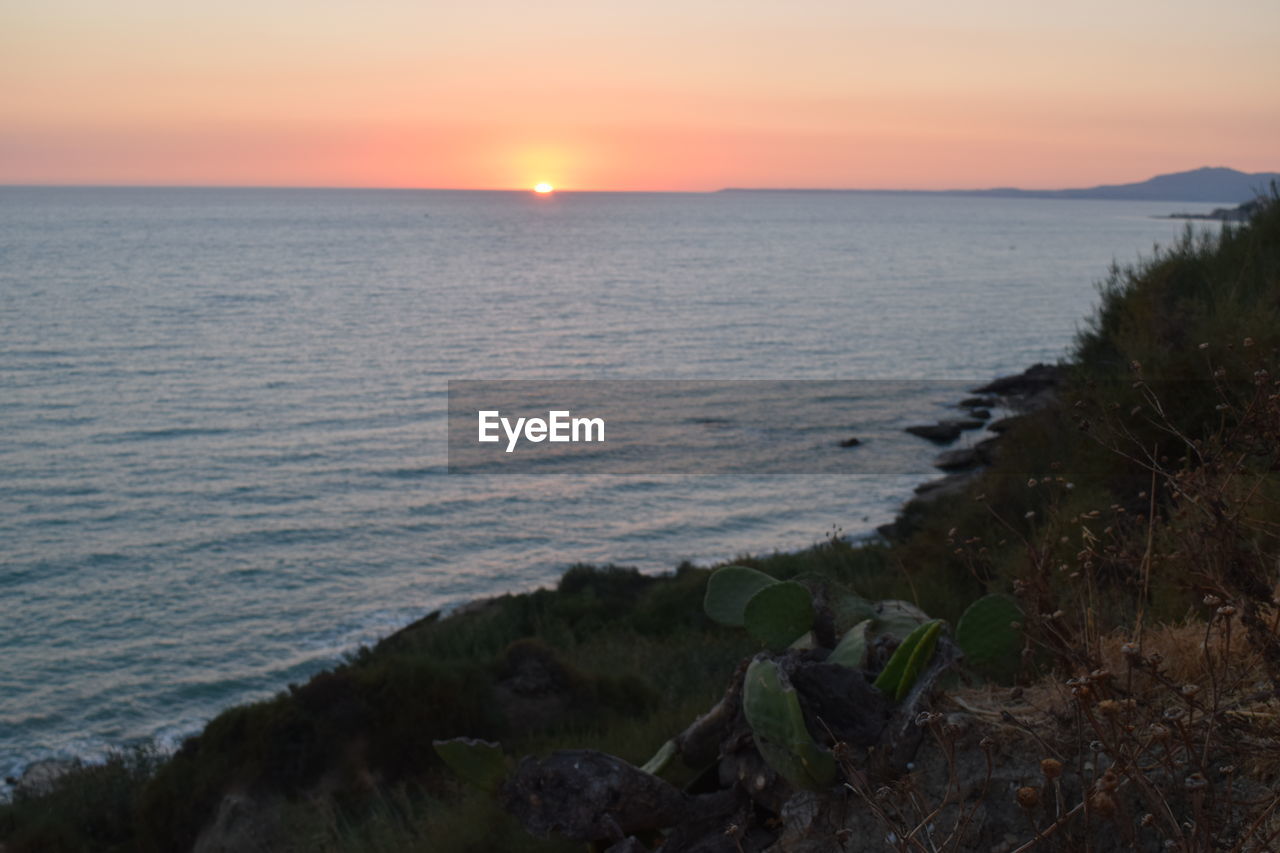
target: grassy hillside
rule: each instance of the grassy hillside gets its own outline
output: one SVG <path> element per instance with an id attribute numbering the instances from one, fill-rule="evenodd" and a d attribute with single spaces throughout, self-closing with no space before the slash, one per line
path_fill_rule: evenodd
<path id="1" fill-rule="evenodd" d="M 1218 711 L 1280 690 L 1280 655 L 1274 599 L 1280 541 L 1280 204 L 1271 201 L 1249 223 L 1211 239 L 1189 237 L 1135 269 L 1113 270 L 1103 287 L 1102 307 L 1082 331 L 1056 404 L 1023 418 L 1002 441 L 997 461 L 964 493 L 941 499 L 896 542 L 855 547 L 837 540 L 800 552 L 739 560 L 778 577 L 819 577 L 839 582 L 870 599 L 901 598 L 953 623 L 968 603 L 992 590 L 1012 593 L 1027 616 L 1018 680 L 1027 688 L 1103 669 L 1114 662 L 1118 639 L 1136 644 L 1191 622 L 1206 638 L 1234 630 L 1240 660 L 1198 672 L 1191 696 L 1213 697 L 1203 737 L 1204 756 L 1249 743 L 1235 770 L 1271 782 L 1280 759 L 1261 748 L 1274 706 L 1230 719 L 1244 728 L 1229 734 Z M 53 792 L 0 807 L 0 835 L 5 851 L 188 850 L 211 825 L 238 850 L 571 850 L 581 845 L 533 840 L 486 795 L 463 786 L 439 764 L 431 740 L 464 735 L 499 740 L 513 756 L 567 747 L 596 747 L 638 764 L 719 698 L 739 661 L 757 648 L 745 634 L 711 624 L 700 607 L 708 571 L 686 566 L 658 579 L 615 567 L 569 569 L 557 589 L 497 598 L 446 618 L 429 617 L 273 700 L 227 710 L 167 760 L 142 751 L 70 773 Z M 1239 823 L 1240 802 L 1221 810 L 1223 834 Z"/>

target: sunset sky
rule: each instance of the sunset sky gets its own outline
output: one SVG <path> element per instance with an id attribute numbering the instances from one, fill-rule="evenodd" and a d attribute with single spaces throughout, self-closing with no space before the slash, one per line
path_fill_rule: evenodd
<path id="1" fill-rule="evenodd" d="M 774 0 L 544 0 L 537 2 L 378 0 L 351 4 L 332 0 L 226 0 L 202 4 L 162 0 L 0 0 L 0 184 L 126 184 L 522 188 L 544 181 L 569 190 L 710 190 L 726 186 L 895 188 L 1062 187 L 1130 181 L 1209 164 L 1258 171 L 1280 169 L 1280 4 L 1272 0 L 1081 1 L 1069 3 L 819 0 L 785 3 Z"/>

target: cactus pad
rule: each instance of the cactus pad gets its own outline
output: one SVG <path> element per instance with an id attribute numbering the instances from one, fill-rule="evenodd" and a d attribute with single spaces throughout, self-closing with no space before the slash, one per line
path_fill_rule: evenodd
<path id="1" fill-rule="evenodd" d="M 833 756 L 814 742 L 806 727 L 797 692 L 773 660 L 758 656 L 750 665 L 745 676 L 743 692 L 743 710 L 750 725 L 758 752 L 772 768 L 795 787 L 814 790 L 824 789 L 834 781 L 836 767 Z"/>
<path id="2" fill-rule="evenodd" d="M 772 649 L 784 648 L 809 631 L 814 615 L 811 595 L 808 589 L 796 582 L 784 582 L 761 588 L 747 603 L 744 614 L 744 623 L 750 635 Z"/>
<path id="3" fill-rule="evenodd" d="M 1001 594 L 991 594 L 975 601 L 961 616 L 956 629 L 956 641 L 971 664 L 979 669 L 1002 675 L 1012 675 L 1018 664 L 1022 640 L 1020 632 L 1012 625 L 1024 616 L 1012 598 Z"/>
<path id="4" fill-rule="evenodd" d="M 776 579 L 766 574 L 747 567 L 734 565 L 720 568 L 713 573 L 708 581 L 704 598 L 704 610 L 711 619 L 722 624 L 737 627 L 743 627 L 748 602 L 761 590 L 779 583 Z"/>
<path id="5" fill-rule="evenodd" d="M 910 602 L 898 600 L 885 600 L 876 603 L 873 630 L 876 635 L 888 634 L 899 640 L 903 640 L 920 625 L 929 621 L 929 616 Z"/>
<path id="6" fill-rule="evenodd" d="M 854 669 L 863 669 L 865 665 L 868 646 L 867 634 L 872 625 L 872 620 L 868 619 L 859 623 L 846 632 L 827 659 L 827 663 L 836 663 Z"/>
<path id="7" fill-rule="evenodd" d="M 906 696 L 915 680 L 931 658 L 943 625 L 943 620 L 933 620 L 917 627 L 897 648 L 873 685 L 895 701 L 900 701 Z"/>

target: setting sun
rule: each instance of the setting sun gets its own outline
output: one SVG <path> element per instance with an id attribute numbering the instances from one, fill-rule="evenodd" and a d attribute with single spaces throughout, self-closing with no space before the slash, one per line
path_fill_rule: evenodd
<path id="1" fill-rule="evenodd" d="M 550 183 L 540 183 L 534 186 L 534 192 L 541 194 L 549 194 L 553 192 L 554 188 Z"/>

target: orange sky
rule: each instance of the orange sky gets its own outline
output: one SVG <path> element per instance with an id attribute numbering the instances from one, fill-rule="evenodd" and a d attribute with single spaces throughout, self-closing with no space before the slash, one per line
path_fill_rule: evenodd
<path id="1" fill-rule="evenodd" d="M 153 0 L 46 0 L 39 4 L 0 0 L 0 183 L 356 186 L 518 188 L 544 180 L 568 189 L 707 190 L 725 186 L 931 188 L 997 186 L 1058 187 L 1129 181 L 1203 165 L 1225 165 L 1249 171 L 1280 170 L 1280 4 L 1274 0 L 1035 3 L 1020 2 L 696 0 L 577 0 L 573 2 L 238 0 L 201 4 Z"/>

